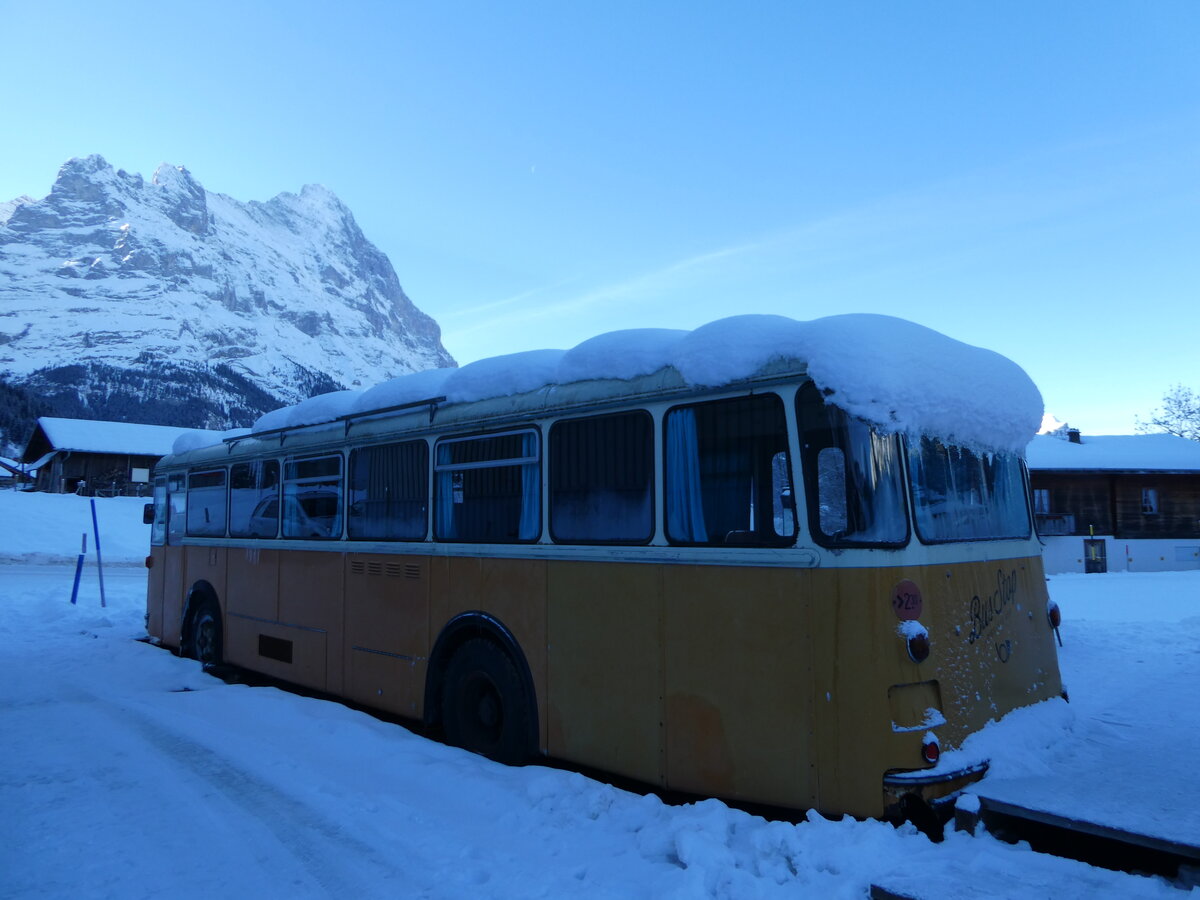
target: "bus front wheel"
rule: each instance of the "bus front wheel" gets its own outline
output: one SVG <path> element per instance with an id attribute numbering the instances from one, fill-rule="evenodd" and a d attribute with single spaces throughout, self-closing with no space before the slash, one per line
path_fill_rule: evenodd
<path id="1" fill-rule="evenodd" d="M 221 664 L 223 651 L 221 622 L 219 611 L 210 598 L 201 602 L 191 617 L 186 648 L 188 656 L 199 661 L 206 667 Z"/>
<path id="2" fill-rule="evenodd" d="M 530 727 L 529 705 L 517 670 L 511 659 L 495 642 L 482 638 L 474 638 L 463 644 L 454 654 L 448 666 L 443 697 L 442 716 L 446 737 L 450 743 L 506 764 L 520 764 L 531 755 L 528 738 Z"/>

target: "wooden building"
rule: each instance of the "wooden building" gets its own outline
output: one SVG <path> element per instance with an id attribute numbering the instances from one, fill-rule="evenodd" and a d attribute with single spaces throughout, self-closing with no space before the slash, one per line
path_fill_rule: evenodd
<path id="1" fill-rule="evenodd" d="M 128 423 L 43 417 L 38 420 L 20 461 L 27 470 L 36 471 L 35 490 L 57 493 L 77 492 L 102 496 L 130 495 L 136 496 L 148 494 L 152 470 L 160 459 L 171 452 L 177 438 L 185 434 L 211 435 L 202 430 Z"/>
<path id="2" fill-rule="evenodd" d="M 1030 444 L 1027 453 L 1037 528 L 1044 545 L 1046 572 L 1090 572 L 1200 569 L 1200 443 L 1168 434 L 1084 436 L 1073 430 L 1067 438 L 1041 434 Z"/>

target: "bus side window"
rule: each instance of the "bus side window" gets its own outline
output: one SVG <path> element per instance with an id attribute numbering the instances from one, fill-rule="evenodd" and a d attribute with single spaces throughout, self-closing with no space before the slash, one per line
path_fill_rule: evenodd
<path id="1" fill-rule="evenodd" d="M 397 540 L 416 541 L 425 539 L 427 527 L 428 477 L 428 445 L 422 440 L 358 448 L 352 451 L 349 464 L 348 529 L 350 539 Z"/>
<path id="2" fill-rule="evenodd" d="M 167 525 L 168 543 L 174 544 L 186 533 L 187 501 L 185 477 L 181 474 L 168 476 L 167 491 Z"/>
<path id="3" fill-rule="evenodd" d="M 664 453 L 666 520 L 667 539 L 676 544 L 735 544 L 749 546 L 777 546 L 789 544 L 796 538 L 795 516 L 785 514 L 788 463 L 786 425 L 781 398 L 774 394 L 761 394 L 676 407 L 667 412 Z"/>
<path id="4" fill-rule="evenodd" d="M 258 460 L 253 462 L 233 464 L 230 471 L 230 536 L 235 537 L 251 537 L 274 538 L 278 532 L 279 484 L 279 464 L 277 460 Z"/>
<path id="5" fill-rule="evenodd" d="M 436 445 L 435 484 L 435 535 L 438 540 L 503 543 L 537 541 L 541 531 L 540 512 L 541 501 L 540 444 L 538 431 L 522 431 L 443 440 Z"/>
<path id="6" fill-rule="evenodd" d="M 339 454 L 319 457 L 285 459 L 282 506 L 282 536 L 290 538 L 340 539 L 342 534 L 342 458 Z"/>
<path id="7" fill-rule="evenodd" d="M 167 478 L 158 476 L 154 479 L 153 494 L 153 511 L 154 517 L 151 532 L 151 546 L 161 546 L 166 542 L 167 530 Z"/>
<path id="8" fill-rule="evenodd" d="M 199 472 L 189 472 L 188 480 L 187 535 L 204 536 L 224 536 L 226 525 L 227 499 L 226 488 L 226 473 L 224 469 Z"/>
<path id="9" fill-rule="evenodd" d="M 550 530 L 555 541 L 566 543 L 645 543 L 652 537 L 654 528 L 652 499 L 654 482 L 653 423 L 649 413 L 638 411 L 611 415 L 558 421 L 551 429 L 549 443 L 550 489 Z"/>

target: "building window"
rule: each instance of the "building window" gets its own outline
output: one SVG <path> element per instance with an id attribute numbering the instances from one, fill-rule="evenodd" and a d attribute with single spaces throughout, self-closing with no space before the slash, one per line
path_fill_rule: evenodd
<path id="1" fill-rule="evenodd" d="M 541 484 L 539 434 L 534 430 L 441 440 L 436 447 L 435 483 L 435 534 L 438 540 L 503 543 L 536 541 L 540 533 Z"/>
<path id="2" fill-rule="evenodd" d="M 275 460 L 260 460 L 255 462 L 233 464 L 230 474 L 230 536 L 235 537 L 252 537 L 275 538 L 278 532 L 279 484 L 279 463 Z"/>
<path id="3" fill-rule="evenodd" d="M 1049 489 L 1033 489 L 1034 505 L 1034 510 L 1035 514 L 1050 514 L 1050 493 Z"/>
<path id="4" fill-rule="evenodd" d="M 1144 514 L 1157 514 L 1159 510 L 1158 490 L 1154 488 L 1142 488 L 1141 512 Z"/>
<path id="5" fill-rule="evenodd" d="M 632 412 L 606 416 L 560 421 L 550 430 L 549 451 L 550 481 L 550 528 L 554 541 L 581 543 L 615 542 L 644 543 L 651 538 L 654 526 L 652 500 L 654 468 L 652 419 L 646 412 Z"/>
<path id="6" fill-rule="evenodd" d="M 428 446 L 424 440 L 355 449 L 352 453 L 349 472 L 349 502 L 348 527 L 350 539 L 385 540 L 423 540 L 426 534 L 428 483 Z"/>

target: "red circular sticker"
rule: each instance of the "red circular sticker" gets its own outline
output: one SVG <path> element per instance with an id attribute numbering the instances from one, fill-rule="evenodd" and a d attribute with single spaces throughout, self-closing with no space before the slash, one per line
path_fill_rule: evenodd
<path id="1" fill-rule="evenodd" d="M 893 592 L 892 603 L 895 614 L 900 620 L 915 620 L 919 618 L 922 612 L 923 602 L 920 590 L 914 582 L 906 579 L 898 583 Z"/>

